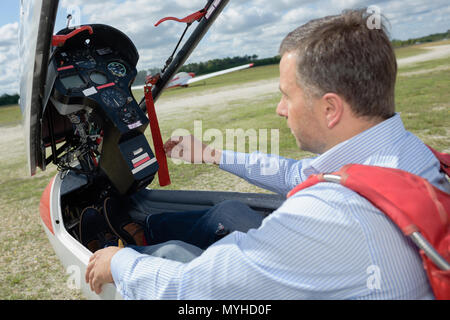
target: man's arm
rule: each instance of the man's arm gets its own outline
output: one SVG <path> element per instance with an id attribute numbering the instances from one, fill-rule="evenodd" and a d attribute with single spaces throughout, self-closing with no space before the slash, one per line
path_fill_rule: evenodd
<path id="1" fill-rule="evenodd" d="M 180 159 L 189 163 L 206 163 L 219 165 L 221 169 L 236 175 L 257 186 L 280 194 L 285 195 L 293 188 L 297 185 L 302 182 L 301 171 L 302 166 L 311 159 L 297 160 L 284 158 L 277 155 L 272 155 L 256 152 L 249 154 L 225 150 L 213 149 L 204 144 L 193 136 L 186 136 L 184 137 L 173 137 L 165 143 L 165 149 L 167 156 L 176 159 Z"/>
<path id="2" fill-rule="evenodd" d="M 270 155 L 258 152 L 254 152 L 250 154 L 224 150 L 221 159 L 219 167 L 223 170 L 229 172 L 242 178 L 252 184 L 279 194 L 286 195 L 292 189 L 303 181 L 301 175 L 301 169 L 304 164 L 305 160 L 299 160 L 289 159 L 276 155 Z"/>
<path id="3" fill-rule="evenodd" d="M 345 209 L 339 210 L 334 202 L 318 200 L 318 194 L 337 195 L 335 190 L 328 190 L 322 186 L 317 186 L 315 191 L 292 197 L 281 207 L 264 220 L 260 228 L 251 230 L 246 233 L 234 232 L 210 246 L 202 255 L 188 263 L 183 263 L 141 254 L 129 248 L 122 249 L 113 256 L 111 263 L 112 276 L 117 287 L 125 299 L 309 299 L 340 299 L 353 297 L 355 293 L 365 294 L 367 277 L 366 270 L 371 262 L 365 238 L 360 226 Z"/>

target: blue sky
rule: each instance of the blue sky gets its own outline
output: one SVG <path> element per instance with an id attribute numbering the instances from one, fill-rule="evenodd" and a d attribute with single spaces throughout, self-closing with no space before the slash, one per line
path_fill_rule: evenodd
<path id="1" fill-rule="evenodd" d="M 0 25 L 2 25 L 15 22 L 19 20 L 20 6 L 20 0 L 2 0 L 0 3 Z"/>
<path id="2" fill-rule="evenodd" d="M 261 58 L 276 55 L 280 41 L 288 32 L 312 19 L 340 13 L 343 9 L 358 8 L 376 5 L 389 20 L 391 25 L 390 33 L 392 38 L 405 39 L 427 35 L 433 33 L 444 32 L 450 28 L 450 4 L 448 0 L 377 0 L 373 1 L 365 0 L 232 0 L 186 63 L 231 56 L 256 54 Z M 185 25 L 169 22 L 165 22 L 157 28 L 153 27 L 154 23 L 164 16 L 183 17 L 203 7 L 207 0 L 60 0 L 55 33 L 64 27 L 68 9 L 71 5 L 80 10 L 80 24 L 103 23 L 111 25 L 128 34 L 139 50 L 140 58 L 138 69 L 145 69 L 162 66 L 174 47 Z M 19 25 L 20 0 L 0 0 L 0 94 L 18 92 L 18 83 L 19 63 L 17 42 Z"/>

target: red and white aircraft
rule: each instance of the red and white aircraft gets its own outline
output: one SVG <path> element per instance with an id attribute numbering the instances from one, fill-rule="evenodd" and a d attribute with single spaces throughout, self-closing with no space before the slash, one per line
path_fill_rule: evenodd
<path id="1" fill-rule="evenodd" d="M 183 72 L 177 73 L 169 83 L 166 88 L 182 87 L 186 87 L 190 84 L 207 79 L 221 75 L 237 71 L 253 67 L 255 65 L 252 63 L 248 64 L 223 70 L 216 72 L 204 75 L 198 76 L 196 77 L 194 73 Z M 135 90 L 144 88 L 144 85 L 137 86 L 133 86 L 132 89 Z"/>

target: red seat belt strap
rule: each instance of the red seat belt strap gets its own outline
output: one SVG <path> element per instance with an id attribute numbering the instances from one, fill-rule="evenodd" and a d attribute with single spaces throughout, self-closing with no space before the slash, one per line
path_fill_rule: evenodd
<path id="1" fill-rule="evenodd" d="M 168 168 L 166 155 L 164 149 L 160 130 L 156 114 L 153 98 L 151 90 L 151 85 L 147 84 L 144 88 L 145 98 L 148 116 L 150 122 L 150 126 L 155 152 L 156 158 L 158 162 L 159 166 L 158 174 L 159 182 L 160 186 L 166 186 L 171 184 Z"/>
<path id="2" fill-rule="evenodd" d="M 440 162 L 441 170 L 444 172 L 450 177 L 450 154 L 443 153 L 436 150 L 427 145 L 427 146 L 432 152 L 435 156 Z"/>

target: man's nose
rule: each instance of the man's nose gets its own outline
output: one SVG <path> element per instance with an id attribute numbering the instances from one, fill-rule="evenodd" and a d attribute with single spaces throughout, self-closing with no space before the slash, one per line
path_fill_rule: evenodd
<path id="1" fill-rule="evenodd" d="M 279 116 L 286 117 L 288 116 L 287 109 L 286 105 L 284 105 L 286 104 L 282 102 L 284 101 L 280 101 L 276 109 L 276 111 Z"/>

